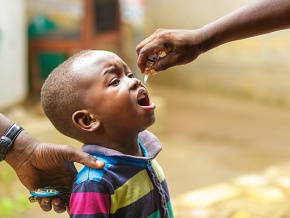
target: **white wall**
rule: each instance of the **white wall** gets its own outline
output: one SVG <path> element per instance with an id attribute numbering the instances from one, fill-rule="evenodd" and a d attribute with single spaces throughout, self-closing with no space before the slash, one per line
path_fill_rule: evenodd
<path id="1" fill-rule="evenodd" d="M 28 87 L 27 82 L 28 75 L 27 74 L 27 64 L 26 33 L 25 10 L 25 0 L 0 0 L 0 110 L 6 108 L 19 102 L 23 100 L 26 96 Z"/>

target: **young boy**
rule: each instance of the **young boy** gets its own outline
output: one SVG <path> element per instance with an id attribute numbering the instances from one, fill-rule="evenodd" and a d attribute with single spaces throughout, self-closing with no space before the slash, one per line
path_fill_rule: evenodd
<path id="1" fill-rule="evenodd" d="M 150 101 L 147 89 L 134 75 L 124 61 L 113 52 L 85 50 L 70 58 L 54 70 L 45 81 L 41 93 L 41 100 L 44 111 L 52 123 L 61 133 L 85 143 L 82 150 L 105 162 L 105 168 L 98 170 L 85 167 L 79 172 L 74 183 L 70 200 L 70 217 L 128 217 L 132 218 L 155 217 L 173 217 L 168 188 L 162 170 L 154 158 L 161 150 L 160 142 L 153 134 L 144 130 L 156 122 L 154 113 L 155 105 Z"/>

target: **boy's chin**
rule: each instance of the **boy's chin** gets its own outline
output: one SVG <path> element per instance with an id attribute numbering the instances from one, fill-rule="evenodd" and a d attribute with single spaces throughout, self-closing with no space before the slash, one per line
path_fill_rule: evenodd
<path id="1" fill-rule="evenodd" d="M 151 120 L 147 127 L 146 128 L 146 129 L 152 126 L 155 122 L 155 115 L 153 119 L 151 119 Z"/>
<path id="2" fill-rule="evenodd" d="M 141 132 L 147 129 L 152 126 L 155 122 L 155 116 L 154 114 L 150 117 L 151 118 L 147 117 L 146 121 L 143 121 L 143 124 L 141 128 L 143 129 L 139 129 L 140 131 L 138 132 Z"/>

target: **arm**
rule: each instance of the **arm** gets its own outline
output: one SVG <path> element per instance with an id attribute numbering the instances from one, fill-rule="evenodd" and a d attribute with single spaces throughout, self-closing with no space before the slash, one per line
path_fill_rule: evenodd
<path id="1" fill-rule="evenodd" d="M 74 166 L 69 162 L 78 162 L 93 168 L 102 168 L 104 164 L 97 161 L 93 157 L 70 146 L 64 145 L 58 145 L 47 143 L 43 143 L 38 141 L 23 130 L 16 139 L 6 156 L 5 160 L 15 171 L 19 179 L 24 186 L 30 190 L 48 185 L 62 185 L 70 187 L 77 172 Z M 48 197 L 41 202 L 42 209 L 47 211 L 51 209 L 51 203 L 53 203 L 56 212 L 63 212 L 65 208 L 58 198 L 51 202 Z M 13 124 L 10 120 L 0 113 L 0 135 L 3 135 L 8 128 Z"/>
<path id="2" fill-rule="evenodd" d="M 208 46 L 205 51 L 209 50 L 222 44 L 232 41 L 243 39 L 288 28 L 290 27 L 290 0 L 257 0 L 223 17 L 203 27 L 204 31 L 207 36 L 209 41 Z"/>
<path id="3" fill-rule="evenodd" d="M 154 74 L 154 71 L 161 71 L 176 65 L 186 64 L 196 59 L 199 55 L 228 42 L 238 40 L 255 36 L 279 30 L 285 29 L 290 27 L 290 0 L 257 0 L 213 22 L 206 25 L 200 29 L 192 30 L 166 30 L 160 29 L 144 40 L 136 48 L 138 59 L 138 65 L 142 73 L 149 74 Z M 145 71 L 145 67 L 149 56 L 160 51 L 164 51 L 167 55 L 157 61 L 152 67 L 152 71 Z"/>
<path id="4" fill-rule="evenodd" d="M 70 218 L 76 217 L 80 217 L 82 214 L 89 218 L 90 217 L 110 217 L 110 209 L 111 205 L 110 198 L 110 193 L 107 187 L 99 182 L 87 180 L 76 185 L 74 185 L 71 196 L 70 203 Z"/>

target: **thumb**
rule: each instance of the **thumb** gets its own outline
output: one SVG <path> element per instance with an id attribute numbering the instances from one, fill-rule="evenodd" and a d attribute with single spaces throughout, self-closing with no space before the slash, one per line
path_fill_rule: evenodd
<path id="1" fill-rule="evenodd" d="M 104 167 L 105 163 L 101 161 L 100 161 L 89 154 L 71 147 L 74 151 L 70 153 L 69 158 L 68 158 L 70 162 L 76 162 L 87 166 L 88 167 L 96 169 L 100 169 Z"/>

